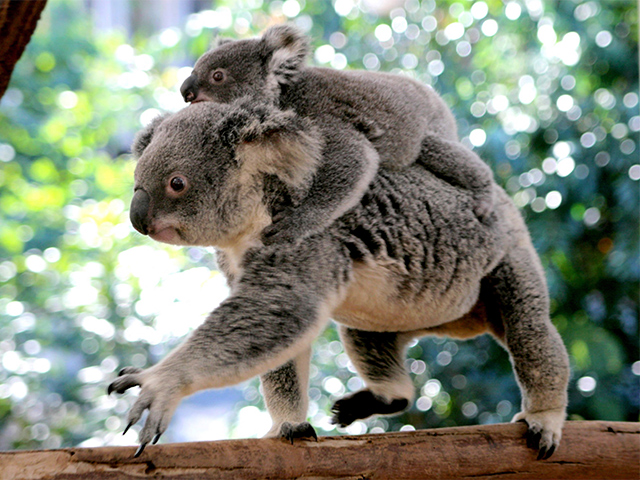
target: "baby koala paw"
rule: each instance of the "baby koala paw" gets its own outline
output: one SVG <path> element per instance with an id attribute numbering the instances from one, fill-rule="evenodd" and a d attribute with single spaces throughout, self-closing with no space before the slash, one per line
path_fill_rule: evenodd
<path id="1" fill-rule="evenodd" d="M 525 422 L 528 426 L 526 437 L 528 447 L 538 451 L 538 455 L 537 460 L 549 459 L 559 445 L 562 433 L 562 427 L 564 423 L 565 415 L 565 408 L 535 412 L 521 412 L 515 415 L 512 422 Z"/>
<path id="2" fill-rule="evenodd" d="M 128 423 L 123 434 L 140 419 L 145 410 L 150 410 L 139 436 L 140 445 L 133 457 L 139 457 L 148 443 L 155 444 L 166 429 L 173 414 L 182 397 L 182 386 L 177 375 L 164 375 L 159 371 L 152 368 L 147 370 L 131 367 L 126 367 L 119 372 L 118 377 L 108 386 L 108 394 L 114 392 L 122 394 L 131 387 L 137 386 L 141 387 L 140 395 L 128 413 Z"/>
<path id="3" fill-rule="evenodd" d="M 271 224 L 262 231 L 262 242 L 266 245 L 270 245 L 286 243 L 294 243 L 315 232 L 311 228 L 309 222 L 304 220 L 301 216 L 296 214 L 296 210 L 292 209 L 287 209 L 274 216 Z"/>
<path id="4" fill-rule="evenodd" d="M 486 188 L 480 191 L 475 193 L 474 197 L 474 201 L 473 210 L 475 215 L 482 221 L 483 221 L 490 216 L 494 209 L 494 194 L 492 186 L 487 186 Z"/>

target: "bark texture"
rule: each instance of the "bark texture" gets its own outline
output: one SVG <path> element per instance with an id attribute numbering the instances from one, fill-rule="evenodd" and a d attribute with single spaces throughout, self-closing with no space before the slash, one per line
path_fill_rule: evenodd
<path id="1" fill-rule="evenodd" d="M 33 33 L 42 12 L 46 4 L 46 0 L 0 0 L 0 98 L 3 95 L 9 83 L 15 65 L 21 56 Z"/>
<path id="2" fill-rule="evenodd" d="M 549 460 L 537 461 L 535 452 L 526 447 L 524 436 L 526 428 L 524 424 L 505 424 L 435 429 L 410 432 L 355 436 L 321 437 L 318 442 L 299 442 L 292 446 L 285 441 L 270 439 L 256 439 L 157 445 L 148 447 L 140 458 L 133 459 L 134 447 L 73 448 L 60 450 L 0 452 L 0 480 L 69 479 L 137 479 L 146 477 L 192 479 L 360 479 L 493 479 L 640 479 L 640 423 L 595 421 L 591 422 L 569 422 L 565 425 L 561 446 Z"/>

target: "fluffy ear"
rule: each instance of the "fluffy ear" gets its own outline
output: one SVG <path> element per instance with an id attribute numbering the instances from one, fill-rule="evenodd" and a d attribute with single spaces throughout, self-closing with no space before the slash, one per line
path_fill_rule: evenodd
<path id="1" fill-rule="evenodd" d="M 228 38 L 219 36 L 215 36 L 211 43 L 210 48 L 210 50 L 212 50 L 219 47 L 224 44 L 233 42 L 235 40 Z"/>
<path id="2" fill-rule="evenodd" d="M 269 62 L 269 72 L 274 75 L 278 83 L 283 84 L 288 84 L 294 81 L 305 64 L 307 58 L 310 52 L 310 46 L 308 38 L 296 27 L 288 24 L 282 24 L 270 28 L 265 31 L 262 38 L 267 52 L 271 54 L 271 58 Z"/>
<path id="3" fill-rule="evenodd" d="M 308 120 L 300 117 L 291 111 L 283 111 L 267 107 L 254 109 L 249 120 L 239 131 L 239 140 L 236 150 L 236 158 L 247 173 L 262 173 L 275 175 L 288 185 L 294 188 L 302 188 L 315 172 L 319 164 L 322 153 L 323 141 L 318 129 Z"/>
<path id="4" fill-rule="evenodd" d="M 137 133 L 132 144 L 132 153 L 136 158 L 140 158 L 146 148 L 150 143 L 157 127 L 171 114 L 168 113 L 157 116 L 142 130 Z"/>

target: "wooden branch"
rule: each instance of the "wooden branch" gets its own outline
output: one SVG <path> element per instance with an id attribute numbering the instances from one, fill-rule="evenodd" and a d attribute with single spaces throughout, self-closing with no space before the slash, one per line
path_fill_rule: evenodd
<path id="1" fill-rule="evenodd" d="M 21 56 L 33 33 L 42 11 L 46 4 L 46 0 L 0 0 L 0 98 L 3 95 L 9 83 L 15 65 Z"/>
<path id="2" fill-rule="evenodd" d="M 57 450 L 0 452 L 0 480 L 23 480 L 46 479 L 52 480 L 138 478 L 143 477 L 193 479 L 289 479 L 294 478 L 317 479 L 469 479 L 640 479 L 640 423 L 598 421 L 594 422 L 568 422 L 565 427 L 561 446 L 549 460 L 537 461 L 535 452 L 526 447 L 524 437 L 526 427 L 522 423 L 435 429 L 411 432 L 337 437 L 320 437 L 319 442 L 301 441 L 292 446 L 284 441 L 273 439 L 256 439 L 157 445 L 148 447 L 140 458 L 133 459 L 134 447 L 73 448 Z"/>

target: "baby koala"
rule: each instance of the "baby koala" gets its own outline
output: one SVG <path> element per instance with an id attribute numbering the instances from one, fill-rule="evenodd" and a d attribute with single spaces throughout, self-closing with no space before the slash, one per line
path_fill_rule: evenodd
<path id="1" fill-rule="evenodd" d="M 205 101 L 229 103 L 246 95 L 258 101 L 271 103 L 283 110 L 293 110 L 301 117 L 311 119 L 320 131 L 324 140 L 321 161 L 300 201 L 281 212 L 272 212 L 273 223 L 263 231 L 264 243 L 292 242 L 320 231 L 358 203 L 378 168 L 399 169 L 417 162 L 454 186 L 470 190 L 475 198 L 474 212 L 482 221 L 493 211 L 493 176 L 489 167 L 475 154 L 459 142 L 455 119 L 443 100 L 433 89 L 405 76 L 365 71 L 344 71 L 307 66 L 306 61 L 310 51 L 309 39 L 295 27 L 286 24 L 268 28 L 261 37 L 236 41 L 224 40 L 198 60 L 191 75 L 182 83 L 181 92 L 186 102 L 195 103 Z"/>

